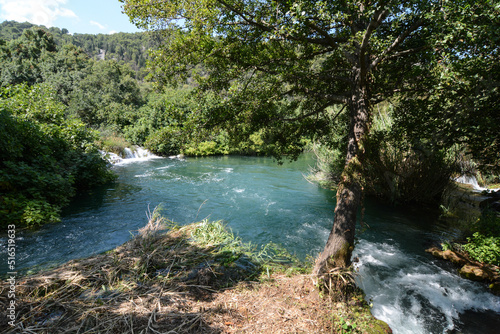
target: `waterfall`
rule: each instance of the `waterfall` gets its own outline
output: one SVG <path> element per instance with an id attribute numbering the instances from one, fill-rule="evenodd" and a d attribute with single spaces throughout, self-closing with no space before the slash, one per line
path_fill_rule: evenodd
<path id="1" fill-rule="evenodd" d="M 473 189 L 473 190 L 480 191 L 484 191 L 489 189 L 480 186 L 475 176 L 469 176 L 463 175 L 459 177 L 454 179 L 454 181 L 459 183 L 471 185 Z"/>
<path id="2" fill-rule="evenodd" d="M 145 149 L 138 146 L 136 146 L 132 149 L 128 148 L 125 148 L 124 151 L 125 159 L 145 159 L 150 158 L 157 157 L 149 151 Z"/>
<path id="3" fill-rule="evenodd" d="M 161 158 L 155 155 L 149 151 L 145 149 L 138 146 L 135 146 L 131 148 L 124 148 L 123 153 L 123 157 L 114 153 L 101 151 L 101 153 L 105 159 L 107 159 L 110 163 L 115 164 L 120 164 L 137 161 L 143 161 L 157 158 Z"/>
<path id="4" fill-rule="evenodd" d="M 439 265 L 439 261 L 433 259 L 429 261 L 426 257 L 408 253 L 401 249 L 396 241 L 382 242 L 372 242 L 362 239 L 355 250 L 355 256 L 359 257 L 357 281 L 359 286 L 366 292 L 366 298 L 373 304 L 372 315 L 388 323 L 394 333 L 407 334 L 447 333 L 451 332 L 472 333 L 491 333 L 498 322 L 495 318 L 500 312 L 500 298 L 492 294 L 483 286 L 461 278 L 451 270 L 447 270 Z M 482 324 L 474 324 L 475 330 L 466 327 L 471 327 L 469 316 L 474 312 L 479 313 L 484 320 Z"/>

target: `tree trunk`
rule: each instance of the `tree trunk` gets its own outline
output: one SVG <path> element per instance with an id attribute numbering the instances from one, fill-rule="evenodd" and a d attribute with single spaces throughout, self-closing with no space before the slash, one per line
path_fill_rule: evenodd
<path id="1" fill-rule="evenodd" d="M 368 131 L 368 127 L 370 116 L 370 109 L 368 104 L 367 91 L 366 85 L 362 79 L 359 71 L 354 73 L 352 92 L 353 92 L 349 107 L 350 107 L 350 129 L 348 139 L 348 145 L 346 159 L 346 163 L 339 183 L 336 197 L 337 199 L 333 226 L 323 252 L 319 254 L 312 273 L 320 277 L 325 275 L 331 270 L 335 268 L 348 268 L 351 264 L 351 257 L 354 246 L 354 242 L 357 212 L 360 206 L 363 187 L 362 184 L 362 171 L 361 167 L 364 150 L 362 145 L 362 141 Z"/>

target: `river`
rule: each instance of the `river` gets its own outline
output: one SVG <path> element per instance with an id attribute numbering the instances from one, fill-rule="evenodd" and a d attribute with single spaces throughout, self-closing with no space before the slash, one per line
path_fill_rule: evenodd
<path id="1" fill-rule="evenodd" d="M 129 160 L 113 166 L 120 178 L 114 184 L 95 190 L 93 194 L 79 197 L 65 210 L 61 223 L 48 225 L 36 231 L 18 231 L 17 236 L 16 268 L 27 270 L 34 267 L 58 264 L 71 259 L 83 257 L 109 250 L 127 241 L 136 230 L 146 224 L 148 212 L 159 205 L 162 215 L 180 224 L 186 224 L 206 218 L 225 221 L 232 230 L 246 242 L 264 244 L 272 241 L 281 244 L 301 258 L 316 256 L 325 244 L 333 221 L 334 193 L 307 182 L 303 176 L 314 162 L 310 156 L 304 155 L 296 162 L 279 165 L 271 158 L 251 157 L 210 157 L 206 158 Z M 358 239 L 355 252 L 359 274 L 357 279 L 373 306 L 372 313 L 389 324 L 395 333 L 496 333 L 500 325 L 500 298 L 489 293 L 483 285 L 460 278 L 453 267 L 424 253 L 426 247 L 454 233 L 426 212 L 397 209 L 367 199 L 363 228 L 358 227 Z M 6 235 L 1 238 L 0 273 L 7 272 Z"/>

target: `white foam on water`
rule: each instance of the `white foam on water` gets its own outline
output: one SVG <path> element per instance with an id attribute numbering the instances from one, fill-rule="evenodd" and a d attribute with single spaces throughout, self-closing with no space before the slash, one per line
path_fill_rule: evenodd
<path id="1" fill-rule="evenodd" d="M 459 177 L 454 179 L 454 181 L 459 183 L 471 185 L 475 191 L 484 191 L 489 189 L 480 186 L 475 176 L 469 176 L 463 175 Z"/>
<path id="2" fill-rule="evenodd" d="M 115 153 L 100 151 L 101 155 L 107 160 L 114 165 L 120 165 L 127 164 L 132 162 L 145 161 L 153 159 L 157 159 L 162 158 L 155 155 L 149 151 L 145 149 L 138 146 L 132 148 L 124 148 L 124 156 L 126 157 L 121 157 Z"/>
<path id="3" fill-rule="evenodd" d="M 453 273 L 447 271 L 430 262 L 417 256 L 410 256 L 398 249 L 396 244 L 378 243 L 361 240 L 357 246 L 354 255 L 360 259 L 356 264 L 358 271 L 357 283 L 365 291 L 367 300 L 373 303 L 372 314 L 376 317 L 388 323 L 394 333 L 443 333 L 453 329 L 460 320 L 460 314 L 468 310 L 494 312 L 500 313 L 500 298 L 492 294 L 479 284 L 464 279 Z"/>

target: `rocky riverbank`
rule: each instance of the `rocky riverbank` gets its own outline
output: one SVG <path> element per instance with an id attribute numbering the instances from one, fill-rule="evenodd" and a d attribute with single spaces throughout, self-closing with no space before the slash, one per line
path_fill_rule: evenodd
<path id="1" fill-rule="evenodd" d="M 438 258 L 449 261 L 456 265 L 458 269 L 458 273 L 463 277 L 471 280 L 485 282 L 493 293 L 500 296 L 500 267 L 494 265 L 482 263 L 472 260 L 462 253 L 450 250 L 441 250 L 436 247 L 431 247 L 425 251 Z"/>

